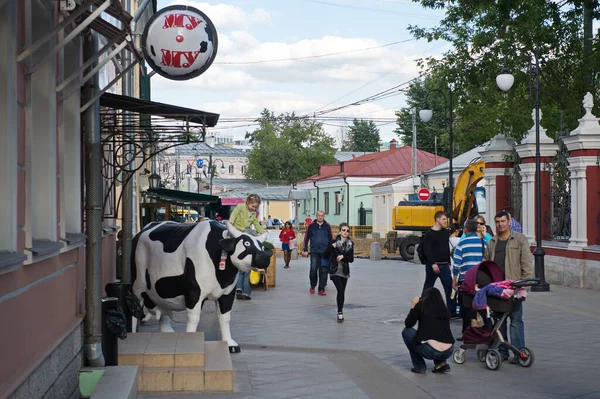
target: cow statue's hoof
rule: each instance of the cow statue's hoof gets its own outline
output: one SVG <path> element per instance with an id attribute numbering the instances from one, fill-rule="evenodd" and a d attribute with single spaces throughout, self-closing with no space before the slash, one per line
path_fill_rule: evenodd
<path id="1" fill-rule="evenodd" d="M 239 344 L 238 346 L 229 346 L 229 352 L 232 353 L 240 353 L 241 351 L 240 346 L 239 348 Z"/>

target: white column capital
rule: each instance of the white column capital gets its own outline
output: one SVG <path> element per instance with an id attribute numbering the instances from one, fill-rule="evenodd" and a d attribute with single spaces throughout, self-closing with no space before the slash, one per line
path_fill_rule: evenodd
<path id="1" fill-rule="evenodd" d="M 528 158 L 536 158 L 536 148 L 535 143 L 529 143 L 523 144 L 516 146 L 517 153 L 521 159 Z M 554 157 L 558 151 L 558 144 L 553 142 L 549 143 L 545 142 L 540 142 L 540 157 Z"/>

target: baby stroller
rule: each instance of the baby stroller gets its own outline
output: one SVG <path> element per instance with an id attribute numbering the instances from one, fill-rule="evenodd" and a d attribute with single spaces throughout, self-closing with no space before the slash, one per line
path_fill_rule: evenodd
<path id="1" fill-rule="evenodd" d="M 528 367 L 534 363 L 534 352 L 527 347 L 517 348 L 506 341 L 500 332 L 500 328 L 511 312 L 516 311 L 524 299 L 519 292 L 521 288 L 539 284 L 540 280 L 535 278 L 528 278 L 511 282 L 510 286 L 515 292 L 508 298 L 503 298 L 491 295 L 486 295 L 489 312 L 480 309 L 479 314 L 483 314 L 485 323 L 482 327 L 468 327 L 463 335 L 463 344 L 453 354 L 453 361 L 458 364 L 463 364 L 466 359 L 466 351 L 475 348 L 478 360 L 485 363 L 489 370 L 498 370 L 502 364 L 502 356 L 498 349 L 503 346 L 513 353 L 521 366 Z M 466 308 L 475 308 L 474 303 L 477 285 L 480 289 L 492 283 L 503 281 L 503 275 L 499 266 L 494 261 L 484 261 L 469 270 L 466 274 L 460 289 L 462 297 L 462 305 Z"/>

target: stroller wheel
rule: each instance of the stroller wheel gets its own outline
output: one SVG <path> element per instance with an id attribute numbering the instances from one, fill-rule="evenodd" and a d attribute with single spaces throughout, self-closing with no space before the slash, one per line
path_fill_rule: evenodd
<path id="1" fill-rule="evenodd" d="M 462 349 L 457 349 L 459 350 L 455 350 L 453 354 L 453 359 L 455 363 L 459 364 L 463 364 L 466 360 L 466 350 Z"/>
<path id="2" fill-rule="evenodd" d="M 488 369 L 496 371 L 497 370 L 502 366 L 502 357 L 498 350 L 494 349 L 491 349 L 487 351 L 485 358 L 485 362 Z"/>
<path id="3" fill-rule="evenodd" d="M 484 350 L 477 350 L 477 359 L 481 362 L 485 362 L 486 360 L 486 356 L 487 350 L 483 349 Z"/>
<path id="4" fill-rule="evenodd" d="M 519 364 L 523 367 L 530 367 L 534 362 L 535 358 L 534 354 L 530 349 L 526 347 L 523 347 L 519 349 L 519 355 L 517 355 L 517 357 Z"/>

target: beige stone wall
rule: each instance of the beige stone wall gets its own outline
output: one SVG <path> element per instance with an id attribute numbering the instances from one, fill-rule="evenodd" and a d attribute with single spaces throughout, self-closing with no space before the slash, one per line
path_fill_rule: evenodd
<path id="1" fill-rule="evenodd" d="M 600 261 L 580 259 L 575 259 L 558 256 L 545 255 L 545 274 L 546 280 L 550 283 L 579 288 L 583 288 L 595 290 L 600 290 Z"/>

